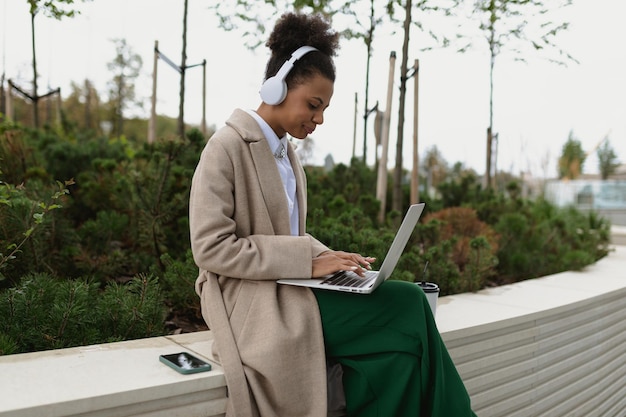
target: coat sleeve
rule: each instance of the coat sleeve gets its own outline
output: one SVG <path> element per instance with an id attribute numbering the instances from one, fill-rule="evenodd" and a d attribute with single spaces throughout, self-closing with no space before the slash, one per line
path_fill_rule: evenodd
<path id="1" fill-rule="evenodd" d="M 194 260 L 200 269 L 212 272 L 218 275 L 251 280 L 273 280 L 283 278 L 310 278 L 312 271 L 312 257 L 324 250 L 321 243 L 307 235 L 303 236 L 277 235 L 272 232 L 270 219 L 263 216 L 267 208 L 263 205 L 264 198 L 257 189 L 241 192 L 236 195 L 235 187 L 237 179 L 250 175 L 250 171 L 240 166 L 243 162 L 233 157 L 221 141 L 212 137 L 203 151 L 192 180 L 190 195 L 190 237 Z"/>
<path id="2" fill-rule="evenodd" d="M 312 258 L 314 258 L 318 256 L 322 253 L 327 251 L 331 249 L 312 236 L 308 234 L 306 235 L 310 237 L 312 244 L 311 248 L 312 250 Z"/>

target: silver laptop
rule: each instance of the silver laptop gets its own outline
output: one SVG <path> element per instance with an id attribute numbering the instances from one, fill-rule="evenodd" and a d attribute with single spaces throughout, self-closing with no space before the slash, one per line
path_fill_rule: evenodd
<path id="1" fill-rule="evenodd" d="M 340 271 L 322 278 L 312 279 L 281 279 L 276 282 L 283 284 L 309 287 L 330 290 L 367 294 L 372 292 L 383 282 L 390 277 L 423 211 L 425 204 L 421 203 L 410 206 L 381 266 L 380 271 L 366 271 L 364 278 L 351 271 Z"/>

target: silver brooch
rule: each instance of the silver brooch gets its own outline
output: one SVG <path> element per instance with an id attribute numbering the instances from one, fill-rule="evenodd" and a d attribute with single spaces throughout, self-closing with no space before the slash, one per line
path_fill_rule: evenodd
<path id="1" fill-rule="evenodd" d="M 278 159 L 282 159 L 284 158 L 286 154 L 286 150 L 284 145 L 281 141 L 280 147 L 273 153 L 274 157 Z"/>

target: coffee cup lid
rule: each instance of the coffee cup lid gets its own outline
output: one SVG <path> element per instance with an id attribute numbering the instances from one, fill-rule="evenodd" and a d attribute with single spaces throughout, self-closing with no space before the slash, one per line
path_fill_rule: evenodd
<path id="1" fill-rule="evenodd" d="M 437 284 L 430 282 L 425 282 L 421 281 L 423 282 L 417 282 L 417 284 L 421 287 L 423 291 L 427 293 L 432 292 L 439 292 L 439 288 Z"/>

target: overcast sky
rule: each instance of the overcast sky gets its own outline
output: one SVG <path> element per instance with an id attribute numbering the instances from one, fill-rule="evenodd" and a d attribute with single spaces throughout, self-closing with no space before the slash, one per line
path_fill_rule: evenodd
<path id="1" fill-rule="evenodd" d="M 530 171 L 532 175 L 553 177 L 556 173 L 556 161 L 571 131 L 588 152 L 607 135 L 621 162 L 626 162 L 626 28 L 623 20 L 626 4 L 623 0 L 574 0 L 574 5 L 563 11 L 561 17 L 570 23 L 570 30 L 558 38 L 558 44 L 581 63 L 562 67 L 530 55 L 526 56 L 526 63 L 516 62 L 505 54 L 496 61 L 494 104 L 494 129 L 499 135 L 498 168 L 518 175 L 522 171 Z M 114 39 L 123 38 L 143 60 L 142 74 L 136 87 L 144 102 L 143 116 L 149 115 L 154 41 L 159 40 L 159 50 L 179 64 L 182 45 L 183 0 L 94 0 L 77 6 L 82 13 L 73 19 L 56 20 L 37 15 L 37 52 L 41 94 L 49 88 L 61 87 L 64 97 L 70 93 L 70 81 L 82 83 L 85 78 L 91 79 L 102 96 L 106 91 L 106 84 L 112 77 L 105 65 L 115 57 Z M 420 52 L 420 35 L 413 35 L 408 61 L 420 60 L 419 85 L 419 153 L 436 144 L 449 164 L 461 162 L 483 174 L 485 166 L 486 132 L 489 122 L 489 58 L 485 46 L 463 54 L 448 50 Z M 243 46 L 241 33 L 224 32 L 217 27 L 217 20 L 204 0 L 189 0 L 187 64 L 207 62 L 207 123 L 220 127 L 235 107 L 256 108 L 259 102 L 258 94 L 268 53 L 264 45 L 252 52 Z M 334 96 L 324 123 L 315 133 L 315 161 L 319 163 L 330 153 L 336 162 L 348 162 L 352 152 L 355 92 L 359 94 L 356 155 L 362 155 L 363 124 L 362 120 L 366 51 L 361 41 L 343 41 L 336 61 L 337 77 Z M 28 89 L 32 83 L 30 21 L 26 0 L 0 0 L 2 69 L 6 76 Z M 379 102 L 382 110 L 386 104 L 389 55 L 393 49 L 397 54 L 392 107 L 389 160 L 393 166 L 397 133 L 400 64 L 402 43 L 401 35 L 387 35 L 384 28 L 375 42 L 370 84 L 370 103 Z M 158 113 L 176 117 L 178 112 L 178 73 L 159 60 Z M 202 69 L 188 69 L 185 116 L 188 123 L 200 123 L 201 117 Z M 407 85 L 406 116 L 404 139 L 405 168 L 410 168 L 413 127 L 413 83 L 411 79 Z M 585 165 L 585 173 L 598 172 L 594 151 Z M 368 162 L 373 163 L 373 145 L 368 143 Z M 373 132 L 368 130 L 368 139 L 373 140 Z"/>

